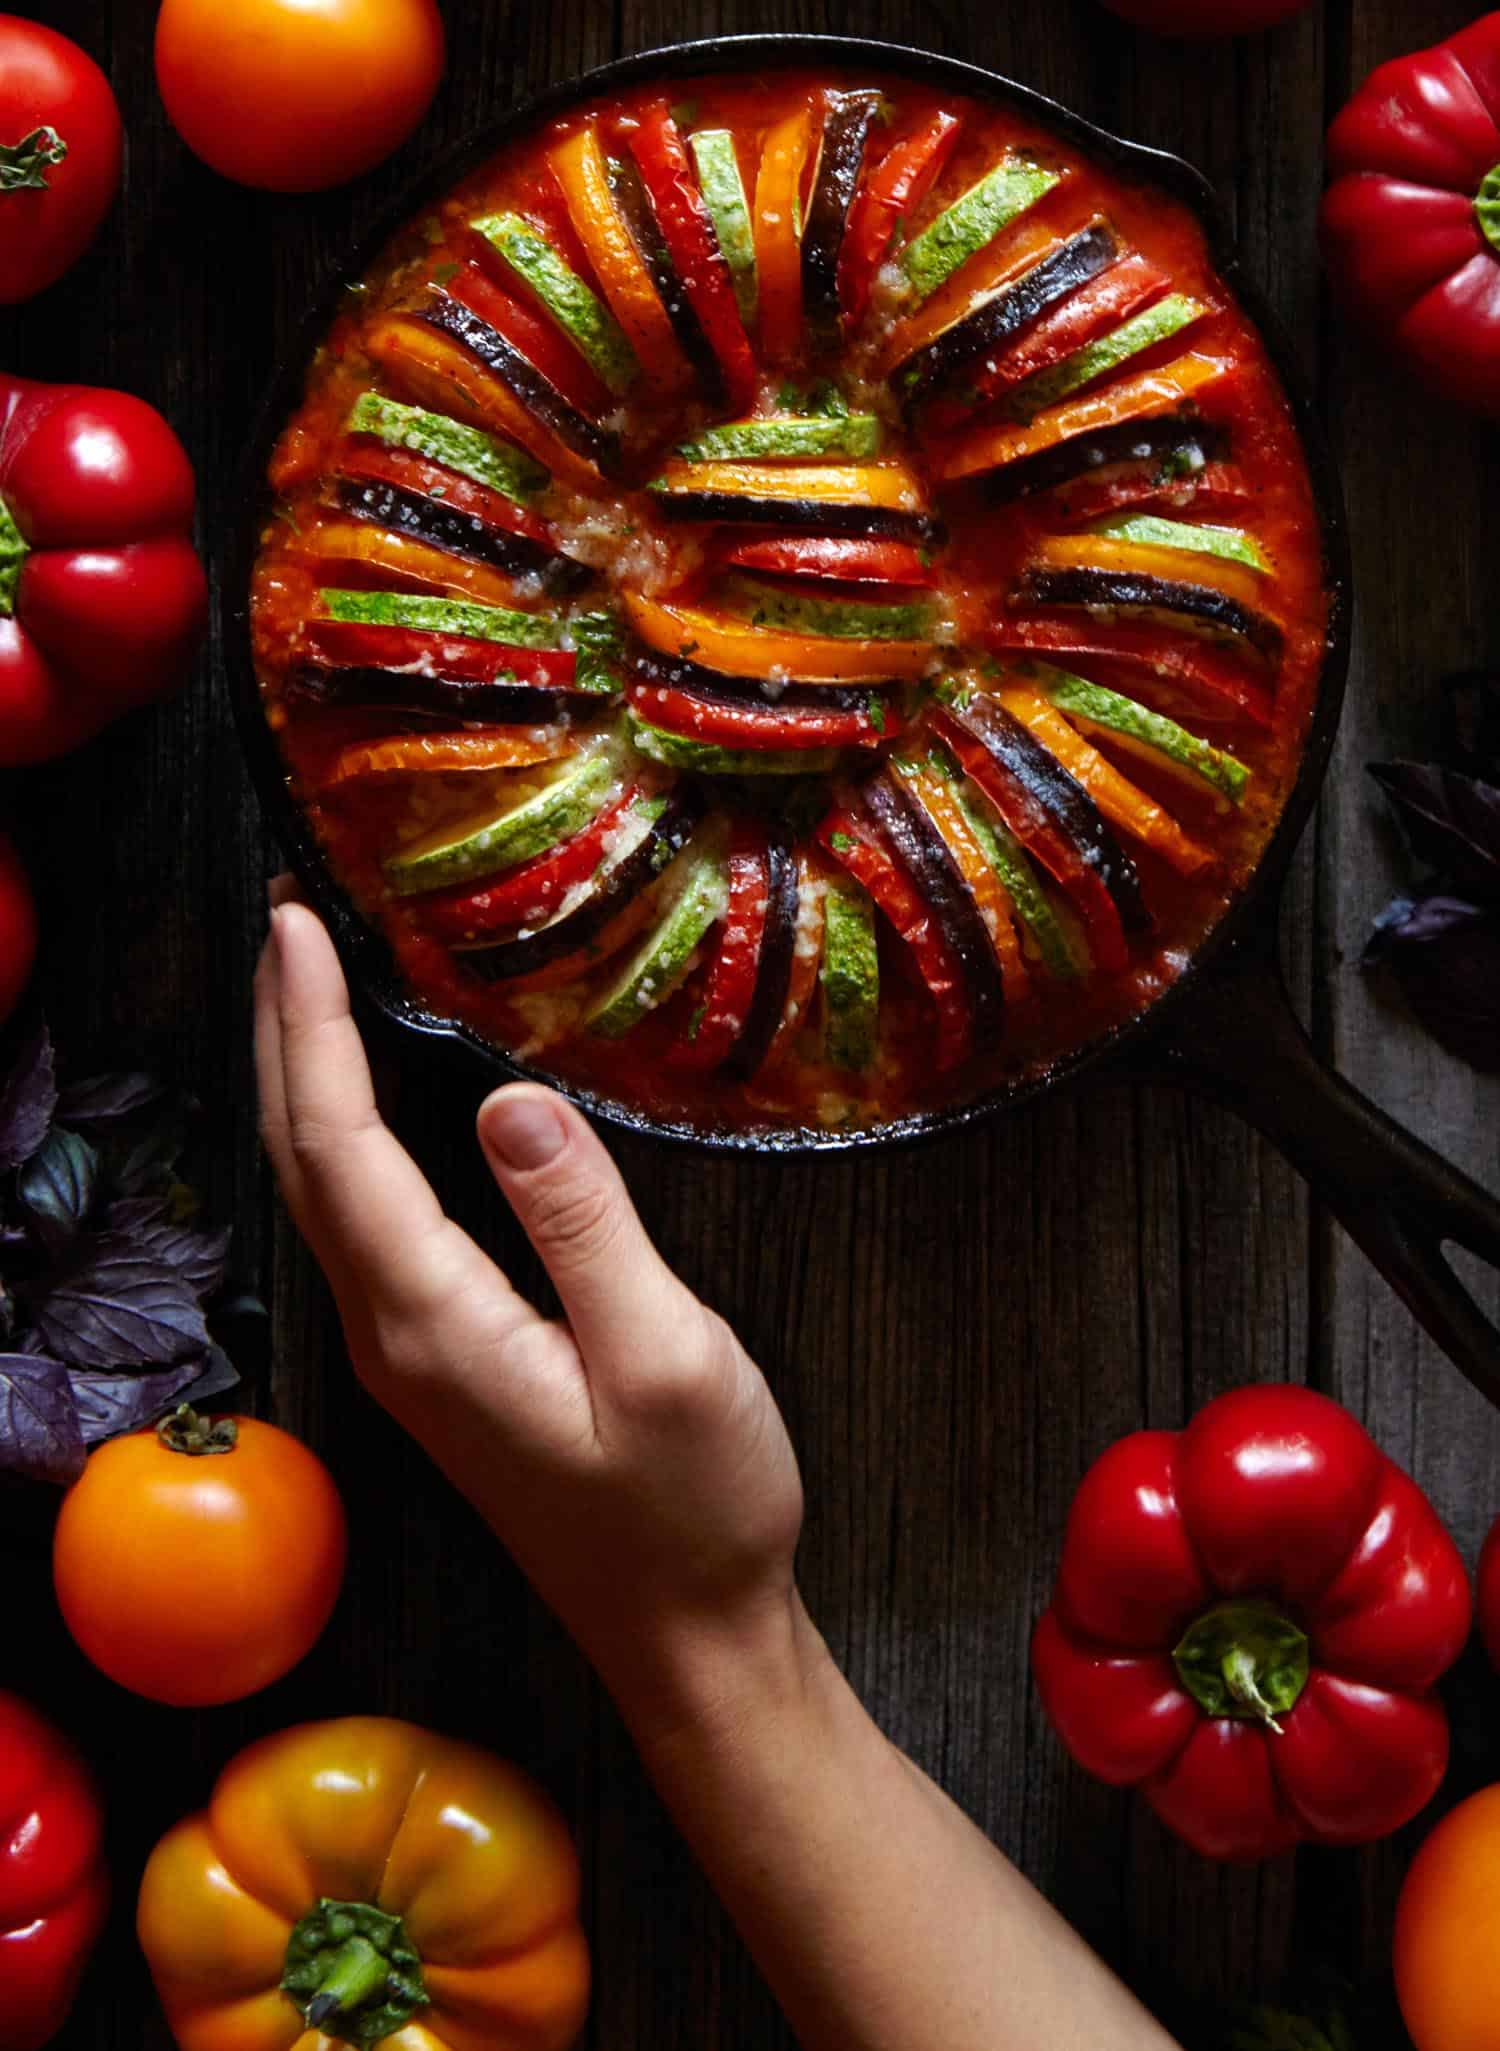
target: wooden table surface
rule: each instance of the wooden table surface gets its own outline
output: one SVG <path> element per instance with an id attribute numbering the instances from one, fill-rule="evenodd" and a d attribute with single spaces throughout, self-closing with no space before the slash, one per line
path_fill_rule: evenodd
<path id="1" fill-rule="evenodd" d="M 1157 1088 L 1122 1086 L 1063 1097 L 953 1142 L 887 1157 L 760 1165 L 618 1146 L 622 1167 L 668 1259 L 735 1323 L 769 1375 L 800 1452 L 810 1505 L 800 1567 L 810 1607 L 870 1708 L 1152 2001 L 1256 1991 L 1315 1961 L 1364 1977 L 1383 1970 L 1393 1892 L 1415 1833 L 1362 1855 L 1308 1852 L 1253 1871 L 1216 1871 L 1178 1848 L 1138 1806 L 1089 1782 L 1061 1756 L 1026 1678 L 1027 1633 L 1045 1599 L 1069 1495 L 1093 1454 L 1134 1426 L 1175 1426 L 1214 1392 L 1248 1379 L 1305 1379 L 1345 1400 L 1432 1494 L 1470 1559 L 1500 1499 L 1500 1418 L 1464 1385 L 1281 1160 L 1231 1116 Z M 94 52 L 114 80 L 130 138 L 124 195 L 98 245 L 65 282 L 0 326 L 0 361 L 26 375 L 126 386 L 165 409 L 198 463 L 205 547 L 220 548 L 251 406 L 309 300 L 393 193 L 439 151 L 535 88 L 617 54 L 719 30 L 814 29 L 909 41 L 975 60 L 1054 95 L 1105 127 L 1192 158 L 1225 195 L 1249 267 L 1283 318 L 1325 416 L 1350 503 L 1358 613 L 1351 687 L 1336 762 L 1288 889 L 1282 932 L 1292 986 L 1319 1045 L 1361 1087 L 1492 1188 L 1500 1187 L 1500 1091 L 1440 1052 L 1360 977 L 1359 947 L 1402 867 L 1362 763 L 1435 748 L 1439 673 L 1500 657 L 1500 587 L 1492 572 L 1500 439 L 1396 384 L 1328 313 L 1313 237 L 1325 121 L 1376 61 L 1459 27 L 1473 0 L 1329 0 L 1268 37 L 1190 47 L 1137 37 L 1089 0 L 612 0 L 447 0 L 450 70 L 428 122 L 387 167 L 348 190 L 309 200 L 253 196 L 207 174 L 169 132 L 153 90 L 149 0 L 45 0 L 39 11 Z M 581 1840 L 598 1988 L 586 2044 L 614 2051 L 766 2051 L 790 2041 L 771 2001 L 650 1792 L 606 1699 L 465 1506 L 354 1387 L 325 1289 L 280 1212 L 256 1143 L 249 1042 L 249 984 L 275 857 L 243 777 L 214 646 L 189 693 L 67 763 L 24 773 L 5 792 L 43 898 L 43 989 L 64 1054 L 83 1069 L 141 1056 L 189 1082 L 209 1105 L 219 1142 L 211 1202 L 237 1225 L 240 1266 L 272 1303 L 271 1362 L 253 1371 L 254 1405 L 322 1450 L 348 1496 L 354 1567 L 330 1633 L 301 1670 L 256 1702 L 193 1716 L 133 1702 L 86 1669 L 52 1616 L 43 1532 L 7 1541 L 4 1675 L 81 1731 L 107 1774 L 119 1897 L 103 1965 L 61 2042 L 70 2051 L 162 2050 L 168 2041 L 129 1931 L 134 1878 L 148 1845 L 247 1737 L 303 1717 L 375 1709 L 459 1729 L 517 1757 L 553 1788 Z M 457 1214 L 530 1284 L 536 1281 L 470 1140 L 475 1091 L 404 1064 L 397 1124 Z M 1471 1651 L 1460 1678 L 1461 1781 L 1500 1771 L 1500 1700 Z"/>

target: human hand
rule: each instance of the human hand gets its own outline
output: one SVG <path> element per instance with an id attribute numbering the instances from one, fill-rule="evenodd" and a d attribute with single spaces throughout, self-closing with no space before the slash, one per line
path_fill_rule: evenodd
<path id="1" fill-rule="evenodd" d="M 477 1134 L 488 1164 L 557 1289 L 567 1322 L 544 1320 L 443 1208 L 418 1167 L 382 1121 L 335 949 L 314 912 L 275 889 L 271 931 L 256 977 L 256 1056 L 263 1135 L 288 1207 L 334 1290 L 355 1369 L 375 1397 L 414 1435 L 481 1513 L 599 1670 L 639 1735 L 706 1712 L 733 1682 L 736 1654 L 772 1658 L 810 1632 L 795 1593 L 792 1563 L 803 1507 L 795 1459 L 767 1385 L 728 1327 L 672 1274 L 649 1241 L 608 1153 L 577 1111 L 541 1086 L 516 1084 L 493 1093 L 479 1109 Z"/>

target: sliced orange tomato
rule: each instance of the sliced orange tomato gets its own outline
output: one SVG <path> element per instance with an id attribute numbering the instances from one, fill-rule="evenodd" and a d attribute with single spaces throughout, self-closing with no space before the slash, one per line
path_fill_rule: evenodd
<path id="1" fill-rule="evenodd" d="M 707 461 L 695 463 L 672 460 L 651 487 L 662 494 L 719 495 L 861 505 L 918 513 L 924 510 L 921 487 L 914 473 L 903 463 L 892 461 L 857 465 L 824 463 Z"/>
<path id="2" fill-rule="evenodd" d="M 890 765 L 895 773 L 929 813 L 974 901 L 999 961 L 1006 1005 L 1024 1004 L 1036 995 L 1021 952 L 1014 903 L 995 869 L 986 858 L 946 778 L 928 764 L 914 764 L 896 756 Z"/>
<path id="3" fill-rule="evenodd" d="M 1129 419 L 1174 408 L 1209 384 L 1235 370 L 1234 360 L 1188 352 L 1164 366 L 1123 379 L 1099 392 L 1047 409 L 1028 424 L 986 425 L 948 450 L 939 462 L 939 476 L 947 482 L 997 468 L 1080 435 Z"/>
<path id="4" fill-rule="evenodd" d="M 933 656 L 927 641 L 840 641 L 754 627 L 746 622 L 689 607 L 665 604 L 624 589 L 619 595 L 628 621 L 641 640 L 661 654 L 688 659 L 722 674 L 813 683 L 916 678 L 924 674 Z"/>
<path id="5" fill-rule="evenodd" d="M 787 116 L 767 133 L 756 182 L 753 229 L 759 288 L 759 335 L 762 355 L 774 364 L 783 364 L 799 351 L 803 337 L 802 256 L 802 188 L 804 172 L 818 132 L 815 108 L 807 106 Z"/>
<path id="6" fill-rule="evenodd" d="M 514 580 L 509 574 L 449 553 L 418 539 L 356 519 L 326 516 L 305 527 L 295 544 L 298 553 L 316 562 L 320 574 L 337 566 L 342 577 L 352 573 L 376 574 L 383 587 L 448 594 L 508 605 L 514 600 Z"/>
<path id="7" fill-rule="evenodd" d="M 1209 584 L 1255 609 L 1263 611 L 1268 579 L 1243 563 L 1205 551 L 1189 551 L 1134 542 L 1096 534 L 1066 534 L 1045 536 L 1031 559 L 1037 566 L 1086 568 L 1150 575 L 1171 581 Z"/>
<path id="8" fill-rule="evenodd" d="M 567 205 L 570 218 L 606 300 L 633 347 L 647 382 L 660 394 L 677 394 L 694 384 L 694 372 L 678 342 L 669 317 L 614 198 L 597 130 L 591 125 L 552 149 L 548 158 Z"/>
<path id="9" fill-rule="evenodd" d="M 490 770 L 527 766 L 574 753 L 574 743 L 566 734 L 452 732 L 448 733 L 403 734 L 344 747 L 333 764 L 326 782 L 330 787 L 369 777 Z"/>
<path id="10" fill-rule="evenodd" d="M 1189 876 L 1202 873 L 1215 859 L 1212 852 L 1190 838 L 1165 809 L 1123 775 L 1078 732 L 1065 717 L 1030 685 L 1008 681 L 997 691 L 1001 704 L 1060 761 L 1072 777 L 1087 791 L 1105 818 L 1165 859 L 1178 873 Z"/>

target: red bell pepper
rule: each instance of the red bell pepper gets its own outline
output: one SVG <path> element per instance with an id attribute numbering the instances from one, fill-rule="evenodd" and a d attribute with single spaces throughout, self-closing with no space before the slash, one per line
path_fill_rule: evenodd
<path id="1" fill-rule="evenodd" d="M 180 683 L 204 627 L 207 584 L 190 539 L 195 487 L 192 469 L 177 437 L 159 414 L 135 396 L 99 388 L 36 383 L 0 373 L 0 766 L 37 762 L 68 751 L 127 711 L 162 696 Z"/>
<path id="2" fill-rule="evenodd" d="M 1208 1404 L 1182 1432 L 1138 1431 L 1107 1450 L 1086 1473 L 1069 1514 L 1056 1590 L 1033 1638 L 1033 1668 L 1044 1706 L 1066 1747 L 1088 1771 L 1111 1784 L 1138 1786 L 1160 1818 L 1205 1857 L 1254 1861 L 1308 1840 L 1339 1846 L 1367 1842 L 1401 1827 L 1433 1796 L 1448 1764 L 1448 1726 L 1434 1686 L 1465 1644 L 1472 1610 L 1463 1560 L 1425 1496 L 1336 1402 L 1301 1386 L 1265 1385 L 1234 1391 Z"/>
<path id="3" fill-rule="evenodd" d="M 723 371 L 730 406 L 736 411 L 750 410 L 759 380 L 756 363 L 737 305 L 732 276 L 722 254 L 681 133 L 665 102 L 647 108 L 627 140 L 681 284 Z"/>
<path id="4" fill-rule="evenodd" d="M 766 572 L 855 583 L 874 582 L 929 588 L 937 581 L 930 562 L 913 544 L 887 539 L 827 535 L 775 537 L 737 541 L 725 549 L 724 561 Z"/>
<path id="5" fill-rule="evenodd" d="M 1500 17 L 1497 11 L 1475 21 L 1447 40 L 1379 66 L 1333 122 L 1327 142 L 1331 183 L 1320 214 L 1324 254 L 1335 286 L 1360 322 L 1438 392 L 1484 414 L 1500 418 Z"/>
<path id="6" fill-rule="evenodd" d="M 0 2051 L 39 2051 L 63 2025 L 108 1906 L 108 1879 L 103 1860 L 101 1811 L 90 1775 L 70 1745 L 33 1709 L 13 1694 L 0 1693 Z"/>
<path id="7" fill-rule="evenodd" d="M 922 128 L 894 143 L 865 177 L 851 208 L 839 262 L 839 292 L 844 317 L 852 328 L 862 319 L 868 304 L 872 285 L 899 223 L 917 209 L 931 190 L 956 146 L 962 121 L 958 117 L 939 110 Z"/>

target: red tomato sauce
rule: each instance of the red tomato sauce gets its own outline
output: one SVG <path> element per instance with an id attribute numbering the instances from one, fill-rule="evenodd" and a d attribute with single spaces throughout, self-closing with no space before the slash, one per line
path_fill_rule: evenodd
<path id="1" fill-rule="evenodd" d="M 403 840 L 536 770 L 328 780 L 341 749 L 399 731 L 403 722 L 375 705 L 312 703 L 294 690 L 321 587 L 433 594 L 549 612 L 614 608 L 621 593 L 709 608 L 734 541 L 772 538 L 779 528 L 669 522 L 649 485 L 681 443 L 728 414 L 692 389 L 680 401 L 633 390 L 609 403 L 622 454 L 616 481 L 560 465 L 530 510 L 592 577 L 564 600 L 504 573 L 341 518 L 329 500 L 351 404 L 371 388 L 434 409 L 431 397 L 404 390 L 368 346 L 380 323 L 431 302 L 474 256 L 471 220 L 508 211 L 523 217 L 580 279 L 602 294 L 547 157 L 557 142 L 594 123 L 606 158 L 624 157 L 634 122 L 662 93 L 645 87 L 576 110 L 504 150 L 401 233 L 349 298 L 310 367 L 304 401 L 279 440 L 269 475 L 274 498 L 253 580 L 253 643 L 265 706 L 291 781 L 336 879 L 390 944 L 404 979 L 434 1014 L 460 1021 L 542 1074 L 699 1128 L 872 1126 L 1032 1075 L 1148 1006 L 1174 979 L 1248 879 L 1293 785 L 1324 658 L 1328 612 L 1315 504 L 1287 402 L 1258 334 L 1214 268 L 1197 218 L 1153 187 L 1128 180 L 1010 110 L 878 76 L 788 74 L 765 78 L 685 80 L 674 110 L 682 131 L 731 130 L 753 220 L 756 169 L 766 134 L 801 105 L 819 112 L 826 93 L 878 85 L 885 100 L 864 164 L 944 111 L 962 118 L 959 142 L 904 233 L 907 242 L 1010 152 L 1061 174 L 1055 187 L 958 269 L 907 322 L 955 314 L 1007 272 L 1005 256 L 1105 219 L 1123 252 L 1143 259 L 1204 309 L 1189 329 L 1132 357 L 1082 399 L 1192 352 L 1230 366 L 1195 395 L 1195 412 L 1231 451 L 1209 461 L 1200 512 L 1191 471 L 1142 500 L 1139 477 L 1108 467 L 1048 491 L 993 504 L 972 481 L 947 487 L 938 473 L 980 424 L 1006 425 L 1004 389 L 964 419 L 962 389 L 950 386 L 933 427 L 880 372 L 891 350 L 890 255 L 864 325 L 832 352 L 809 339 L 803 361 L 762 371 L 757 413 L 785 411 L 782 386 L 833 378 L 850 408 L 881 417 L 884 459 L 904 462 L 948 536 L 920 558 L 935 591 L 859 588 L 863 597 L 937 597 L 947 656 L 989 689 L 999 624 L 1015 620 L 1015 590 L 1045 539 L 1077 531 L 1070 498 L 1092 517 L 1112 506 L 1247 530 L 1270 570 L 1256 581 L 1257 606 L 1281 632 L 1280 657 L 1269 662 L 1180 622 L 1153 625 L 1190 662 L 1199 654 L 1244 678 L 1264 724 L 1108 652 L 1054 656 L 1063 669 L 1124 691 L 1234 754 L 1251 772 L 1243 803 L 1228 808 L 1093 730 L 1089 742 L 1213 853 L 1203 873 L 1186 877 L 1124 834 L 1154 926 L 1131 940 L 1127 972 L 1061 981 L 1032 970 L 1039 1001 L 1008 1011 L 1003 1032 L 955 1071 L 932 1073 L 933 1009 L 906 944 L 879 919 L 880 1053 L 863 1074 L 831 1067 L 817 1000 L 748 1081 L 729 1081 L 683 1057 L 714 968 L 714 935 L 706 936 L 686 981 L 620 1039 L 577 1028 L 578 994 L 608 979 L 633 944 L 571 986 L 550 974 L 520 987 L 481 980 L 424 921 L 421 896 L 393 896 L 382 865 Z M 775 808 L 805 851 L 832 799 L 878 753 L 856 748 L 818 777 L 708 781 L 710 807 L 733 821 Z M 1036 608 L 1106 645 L 1131 621 L 1123 612 Z M 931 680 L 898 686 L 907 743 Z M 502 419 L 455 398 L 459 417 L 504 432 Z M 669 787 L 672 769 L 638 764 L 649 789 Z M 577 725 L 557 748 L 589 743 Z M 534 319 L 539 306 L 508 282 Z"/>

